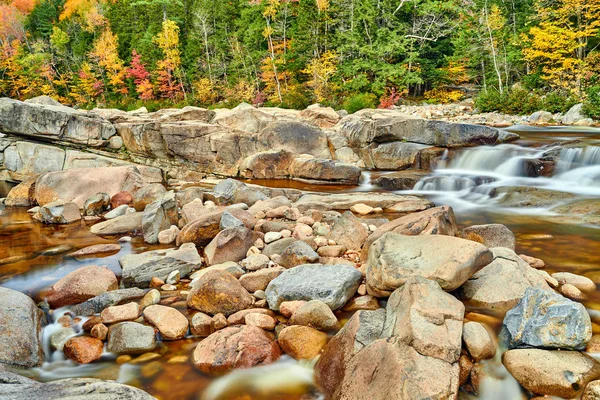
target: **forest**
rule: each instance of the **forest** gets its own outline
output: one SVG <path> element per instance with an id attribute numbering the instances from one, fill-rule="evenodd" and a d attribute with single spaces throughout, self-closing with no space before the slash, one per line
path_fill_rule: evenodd
<path id="1" fill-rule="evenodd" d="M 409 99 L 443 104 L 476 95 L 476 105 L 484 111 L 496 110 L 517 114 L 544 109 L 557 113 L 582 100 L 589 116 L 600 116 L 600 0 L 164 0 L 0 0 L 0 96 L 23 99 L 46 94 L 66 104 L 87 107 L 101 106 L 131 109 L 146 105 L 149 109 L 184 104 L 227 107 L 243 102 L 300 109 L 315 102 L 352 111 L 368 107 L 387 108 Z"/>

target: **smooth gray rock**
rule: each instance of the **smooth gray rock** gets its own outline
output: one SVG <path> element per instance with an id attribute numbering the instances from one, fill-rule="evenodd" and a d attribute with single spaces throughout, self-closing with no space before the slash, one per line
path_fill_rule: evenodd
<path id="1" fill-rule="evenodd" d="M 266 200 L 267 196 L 258 189 L 252 188 L 242 182 L 232 179 L 226 179 L 217 184 L 213 189 L 213 194 L 219 204 L 227 204 L 244 203 L 250 206 L 254 205 L 258 200 Z"/>
<path id="2" fill-rule="evenodd" d="M 509 348 L 539 347 L 572 350 L 583 350 L 592 337 L 592 327 L 590 317 L 583 304 L 572 301 L 558 294 L 535 288 L 528 288 L 517 306 L 507 312 L 503 324 L 503 336 L 507 339 Z"/>
<path id="3" fill-rule="evenodd" d="M 194 244 L 184 244 L 178 249 L 172 249 L 151 251 L 138 254 L 130 254 L 120 259 L 119 262 L 123 270 L 122 275 L 121 286 L 126 287 L 135 287 L 146 288 L 148 287 L 153 276 L 165 280 L 172 271 L 179 270 L 181 278 L 186 277 L 192 270 L 199 267 L 201 263 L 201 259 Z"/>
<path id="4" fill-rule="evenodd" d="M 267 244 L 261 253 L 269 257 L 275 254 L 281 255 L 285 249 L 293 243 L 298 240 L 292 237 L 287 238 L 283 238 L 271 243 Z"/>
<path id="5" fill-rule="evenodd" d="M 244 223 L 240 220 L 233 216 L 230 212 L 226 211 L 224 211 L 221 217 L 220 225 L 220 229 L 223 230 L 231 228 L 240 227 L 244 226 Z"/>
<path id="6" fill-rule="evenodd" d="M 107 351 L 119 354 L 138 354 L 147 352 L 153 350 L 156 345 L 156 336 L 153 327 L 134 322 L 122 322 L 111 326 L 109 329 Z"/>
<path id="7" fill-rule="evenodd" d="M 285 301 L 302 300 L 321 300 L 333 310 L 340 308 L 354 295 L 362 279 L 362 273 L 352 266 L 340 265 L 306 264 L 287 270 L 270 282 L 265 292 L 269 306 L 273 310 L 278 310 L 281 303 Z"/>
<path id="8" fill-rule="evenodd" d="M 98 379 L 84 378 L 77 378 L 63 379 L 45 383 L 41 383 L 9 372 L 0 372 L 0 397 L 4 400 L 24 400 L 39 399 L 52 400 L 67 399 L 90 400 L 151 400 L 156 398 L 139 389 L 113 381 L 107 381 Z"/>
<path id="9" fill-rule="evenodd" d="M 281 254 L 281 258 L 279 264 L 289 269 L 298 266 L 298 265 L 315 263 L 319 261 L 319 256 L 306 242 L 300 241 L 296 241 L 287 247 Z"/>
<path id="10" fill-rule="evenodd" d="M 34 214 L 33 218 L 41 222 L 48 224 L 67 224 L 79 221 L 81 218 L 78 205 L 73 202 L 67 202 L 60 200 L 56 200 L 40 207 L 37 213 Z"/>
<path id="11" fill-rule="evenodd" d="M 0 364 L 29 368 L 40 366 L 43 360 L 43 352 L 41 338 L 41 328 L 43 320 L 43 312 L 37 308 L 33 300 L 24 294 L 7 288 L 0 287 Z"/>
<path id="12" fill-rule="evenodd" d="M 572 125 L 581 120 L 586 119 L 586 115 L 583 114 L 583 105 L 584 104 L 580 103 L 573 106 L 562 116 L 561 120 L 562 124 L 567 125 Z"/>
<path id="13" fill-rule="evenodd" d="M 146 206 L 143 213 L 142 228 L 145 243 L 154 244 L 158 243 L 158 234 L 162 231 L 167 229 L 172 225 L 177 225 L 178 215 L 177 202 L 173 190 L 166 193 L 159 199 L 151 203 Z"/>
<path id="14" fill-rule="evenodd" d="M 105 214 L 104 217 L 106 220 L 113 219 L 117 217 L 125 215 L 128 213 L 130 206 L 126 204 L 123 204 Z"/>
<path id="15" fill-rule="evenodd" d="M 92 298 L 82 303 L 70 307 L 69 310 L 74 314 L 80 316 L 87 316 L 99 313 L 107 307 L 120 304 L 130 300 L 136 299 L 142 297 L 144 294 L 144 290 L 137 288 L 129 288 L 125 289 L 122 289 L 106 292 L 98 296 Z"/>

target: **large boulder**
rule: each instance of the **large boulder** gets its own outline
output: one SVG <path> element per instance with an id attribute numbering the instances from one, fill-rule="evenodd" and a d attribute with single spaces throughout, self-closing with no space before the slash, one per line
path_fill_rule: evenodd
<path id="1" fill-rule="evenodd" d="M 77 399 L 82 400 L 96 400 L 100 398 L 103 400 L 155 400 L 154 397 L 139 389 L 113 381 L 106 381 L 98 379 L 86 378 L 77 378 L 61 379 L 50 382 L 43 383 L 18 375 L 8 372 L 0 372 L 0 397 L 5 400 L 27 400 L 39 398 L 50 400 Z"/>
<path id="2" fill-rule="evenodd" d="M 114 273 L 108 268 L 96 266 L 86 266 L 71 272 L 54 284 L 46 298 L 51 307 L 56 308 L 80 303 L 109 291 L 117 289 L 118 285 L 117 279 Z"/>
<path id="3" fill-rule="evenodd" d="M 64 171 L 51 172 L 40 175 L 35 183 L 35 198 L 39 205 L 43 205 L 59 199 L 69 202 L 74 202 L 81 208 L 87 199 L 99 192 L 106 193 L 112 196 L 122 191 L 126 191 L 133 194 L 144 184 L 142 176 L 136 167 L 128 166 L 122 167 L 113 167 L 81 169 L 72 169 Z"/>
<path id="4" fill-rule="evenodd" d="M 232 179 L 225 179 L 217 184 L 213 189 L 213 194 L 219 204 L 227 204 L 244 203 L 250 206 L 254 205 L 257 201 L 266 200 L 267 196 L 257 188 L 250 187 L 242 182 Z"/>
<path id="5" fill-rule="evenodd" d="M 161 199 L 167 191 L 163 185 L 159 183 L 151 183 L 143 186 L 136 191 L 134 195 L 133 201 L 133 205 L 137 212 L 141 212 L 145 210 L 146 206 L 156 201 Z"/>
<path id="6" fill-rule="evenodd" d="M 342 216 L 337 219 L 333 225 L 327 238 L 336 242 L 336 244 L 341 245 L 350 250 L 360 250 L 368 235 L 368 231 L 359 219 L 350 211 L 346 211 Z"/>
<path id="7" fill-rule="evenodd" d="M 476 237 L 483 239 L 483 244 L 489 248 L 504 247 L 514 251 L 515 249 L 515 235 L 509 228 L 501 224 L 487 224 L 485 225 L 476 225 L 468 227 L 460 231 L 460 236 L 462 237 L 469 238 L 469 235 L 476 235 Z"/>
<path id="8" fill-rule="evenodd" d="M 321 300 L 333 310 L 340 308 L 354 295 L 362 279 L 361 273 L 354 267 L 347 265 L 336 265 L 306 264 L 289 269 L 270 282 L 266 290 L 267 301 L 271 310 L 278 310 L 281 303 L 285 301 L 304 300 Z"/>
<path id="9" fill-rule="evenodd" d="M 35 196 L 35 183 L 37 180 L 37 175 L 26 179 L 10 190 L 5 200 L 4 204 L 7 206 L 15 206 L 28 207 L 32 206 L 36 203 Z"/>
<path id="10" fill-rule="evenodd" d="M 600 363 L 588 355 L 574 351 L 565 351 L 534 349 L 516 349 L 505 352 L 502 358 L 504 365 L 517 381 L 530 392 L 541 395 L 554 396 L 567 399 L 575 398 L 587 383 L 600 377 Z"/>
<path id="11" fill-rule="evenodd" d="M 185 277 L 194 269 L 198 268 L 201 263 L 201 258 L 196 248 L 193 244 L 186 244 L 177 249 L 171 249 L 150 251 L 138 254 L 130 254 L 125 256 L 119 260 L 122 270 L 122 276 L 121 285 L 124 287 L 138 287 L 145 288 L 149 287 L 152 278 L 157 277 L 163 280 L 167 279 L 168 275 L 174 271 L 179 271 L 181 277 Z"/>
<path id="12" fill-rule="evenodd" d="M 583 350 L 592 337 L 592 326 L 589 314 L 582 304 L 572 301 L 558 294 L 535 288 L 528 288 L 517 306 L 506 313 L 503 324 L 503 332 L 507 339 L 509 348 L 538 347 L 572 350 Z"/>
<path id="13" fill-rule="evenodd" d="M 62 200 L 56 200 L 39 207 L 38 211 L 34 214 L 33 218 L 43 223 L 50 224 L 67 224 L 79 221 L 82 218 L 77 204 L 73 202 L 66 202 Z"/>
<path id="14" fill-rule="evenodd" d="M 274 121 L 267 124 L 256 136 L 258 144 L 262 145 L 264 150 L 283 150 L 295 154 L 308 154 L 320 159 L 330 159 L 331 155 L 328 146 L 327 136 L 324 131 L 314 126 L 298 121 Z"/>
<path id="15" fill-rule="evenodd" d="M 250 230 L 242 226 L 233 228 L 226 229 L 218 233 L 214 239 L 205 247 L 204 252 L 206 262 L 209 266 L 223 263 L 227 261 L 232 261 L 236 262 L 244 259 L 249 249 L 260 236 L 257 232 Z"/>
<path id="16" fill-rule="evenodd" d="M 420 167 L 420 156 L 422 151 L 431 147 L 427 145 L 400 141 L 393 142 L 383 143 L 370 148 L 370 157 L 366 158 L 366 167 L 384 170 L 401 170 Z"/>
<path id="17" fill-rule="evenodd" d="M 269 123 L 275 120 L 274 116 L 268 114 L 246 103 L 242 103 L 231 110 L 218 110 L 212 122 L 224 126 L 237 130 L 255 133 L 258 132 Z"/>
<path id="18" fill-rule="evenodd" d="M 253 298 L 234 276 L 227 272 L 218 270 L 214 270 L 203 274 L 195 284 L 188 294 L 187 301 L 188 307 L 195 309 L 207 314 L 214 315 L 221 313 L 227 316 L 248 308 L 253 304 Z"/>
<path id="19" fill-rule="evenodd" d="M 259 365 L 269 364 L 277 360 L 281 355 L 281 350 L 273 335 L 255 326 L 239 325 L 225 328 L 212 334 L 198 344 L 192 356 L 194 366 L 202 372 L 211 375 L 218 375 L 226 373 L 233 369 L 250 368 Z"/>
<path id="20" fill-rule="evenodd" d="M 178 246 L 187 243 L 192 243 L 198 246 L 205 246 L 220 232 L 220 222 L 224 211 L 220 209 L 219 210 L 209 211 L 203 214 L 196 219 L 190 222 L 183 227 L 177 237 L 176 242 Z"/>
<path id="21" fill-rule="evenodd" d="M 368 237 L 363 246 L 361 256 L 363 260 L 367 259 L 369 250 L 372 244 L 383 235 L 388 232 L 411 236 L 424 235 L 431 235 L 435 234 L 440 235 L 455 236 L 458 230 L 456 220 L 452 208 L 448 206 L 435 207 L 424 211 L 409 214 L 399 218 L 390 221 L 381 225 Z"/>
<path id="22" fill-rule="evenodd" d="M 453 237 L 440 235 L 408 236 L 392 233 L 386 233 L 370 247 L 367 265 L 367 287 L 370 294 L 380 297 L 386 297 L 394 290 L 404 284 L 409 277 L 418 276 L 433 280 L 439 283 L 442 288 L 448 291 L 455 290 L 468 280 L 474 274 L 493 260 L 493 255 L 487 248 L 481 244 Z"/>
<path id="23" fill-rule="evenodd" d="M 41 366 L 44 356 L 42 345 L 41 330 L 44 318 L 43 313 L 35 304 L 31 298 L 19 292 L 6 288 L 0 287 L 0 364 L 25 368 L 31 368 Z M 0 383 L 0 397 L 2 397 L 2 387 Z"/>
<path id="24" fill-rule="evenodd" d="M 146 206 L 143 213 L 142 227 L 145 243 L 154 244 L 158 243 L 158 234 L 173 225 L 176 225 L 178 220 L 178 209 L 174 191 L 169 191 L 162 196 L 157 200 L 151 203 Z"/>
<path id="25" fill-rule="evenodd" d="M 321 128 L 330 128 L 336 125 L 340 118 L 339 114 L 331 107 L 323 107 L 318 104 L 314 104 L 309 106 L 298 114 L 297 118 L 305 121 L 315 125 Z"/>
<path id="26" fill-rule="evenodd" d="M 493 261 L 477 272 L 463 284 L 458 293 L 461 298 L 467 301 L 469 305 L 483 309 L 496 314 L 503 315 L 518 304 L 528 288 L 533 287 L 548 291 L 553 291 L 548 285 L 543 275 L 530 266 L 511 250 L 506 248 L 493 248 L 492 252 L 494 257 Z"/>
<path id="27" fill-rule="evenodd" d="M 348 210 L 353 206 L 359 204 L 364 204 L 373 207 L 380 207 L 386 210 L 406 213 L 426 210 L 434 206 L 431 201 L 421 197 L 409 195 L 400 195 L 389 193 L 355 193 L 337 194 L 305 194 L 293 204 L 302 212 L 311 209 L 316 209 L 324 211 L 331 210 Z"/>
<path id="28" fill-rule="evenodd" d="M 560 119 L 562 124 L 567 125 L 572 125 L 578 122 L 587 118 L 583 111 L 583 104 L 579 103 L 571 107 Z"/>

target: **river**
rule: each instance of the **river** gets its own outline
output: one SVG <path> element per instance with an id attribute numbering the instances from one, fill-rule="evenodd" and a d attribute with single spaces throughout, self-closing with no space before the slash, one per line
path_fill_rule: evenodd
<path id="1" fill-rule="evenodd" d="M 600 240 L 600 226 L 562 219 L 549 207 L 505 207 L 496 194 L 498 188 L 509 186 L 549 189 L 571 194 L 575 199 L 600 199 L 600 130 L 588 128 L 537 128 L 517 126 L 507 129 L 521 134 L 521 140 L 510 144 L 461 150 L 447 161 L 440 163 L 432 174 L 418 182 L 414 189 L 403 193 L 418 193 L 430 198 L 438 205 L 449 205 L 453 207 L 460 227 L 486 223 L 499 223 L 507 225 L 517 237 L 517 252 L 540 258 L 546 262 L 548 272 L 567 271 L 583 274 L 600 284 L 600 262 L 598 256 L 598 244 Z M 85 376 L 117 380 L 143 389 L 160 399 L 198 399 L 203 392 L 206 399 L 230 399 L 241 393 L 250 393 L 252 399 L 294 399 L 312 391 L 310 365 L 297 363 L 287 358 L 270 367 L 254 371 L 240 371 L 215 382 L 196 371 L 185 358 L 190 356 L 198 340 L 190 338 L 173 342 L 162 342 L 156 351 L 162 356 L 156 360 L 141 364 L 117 364 L 115 355 L 105 354 L 100 362 L 80 367 L 65 359 L 61 352 L 52 352 L 46 342 L 47 360 L 42 367 L 31 372 L 35 378 L 44 381 L 68 377 Z M 90 264 L 106 266 L 120 276 L 119 257 L 161 247 L 145 245 L 140 237 L 122 245 L 121 251 L 101 258 L 74 259 L 63 256 L 67 252 L 94 244 L 118 242 L 118 237 L 100 238 L 90 233 L 85 222 L 63 226 L 44 226 L 33 222 L 25 209 L 4 209 L 0 215 L 0 285 L 23 292 L 38 300 L 43 296 L 43 290 L 74 269 Z M 590 145 L 584 148 L 562 150 L 554 172 L 549 177 L 523 177 L 522 160 L 540 156 L 545 150 L 542 145 L 581 139 Z M 251 183 L 275 187 L 284 187 L 327 192 L 364 191 L 381 191 L 371 180 L 387 171 L 365 172 L 359 186 L 316 185 L 290 181 L 255 181 Z M 594 333 L 600 332 L 600 292 L 588 295 L 585 302 L 594 322 Z M 173 298 L 175 306 L 186 315 L 187 308 L 181 298 Z M 44 331 L 45 341 L 58 326 L 51 323 Z M 8 191 L 9 187 L 0 185 L 0 197 Z M 50 319 L 56 320 L 60 314 L 55 313 Z M 211 394 L 205 389 L 212 383 Z"/>

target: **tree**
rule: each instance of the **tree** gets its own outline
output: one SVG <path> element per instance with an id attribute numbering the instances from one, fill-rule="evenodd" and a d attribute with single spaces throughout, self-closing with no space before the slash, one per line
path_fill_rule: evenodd
<path id="1" fill-rule="evenodd" d="M 120 59 L 117 51 L 118 41 L 108 26 L 94 43 L 94 47 L 90 55 L 101 71 L 107 82 L 103 85 L 116 93 L 125 94 L 129 93 L 125 84 L 125 78 L 126 72 L 121 59 Z"/>
<path id="2" fill-rule="evenodd" d="M 181 57 L 179 47 L 179 26 L 173 21 L 167 20 L 163 22 L 163 29 L 154 39 L 154 43 L 163 51 L 164 59 L 157 61 L 157 69 L 158 79 L 157 77 L 158 89 L 161 97 L 173 100 L 185 97 L 181 71 Z"/>
<path id="3" fill-rule="evenodd" d="M 331 79 L 336 72 L 337 68 L 336 68 L 338 56 L 334 51 L 328 50 L 319 57 L 312 60 L 303 72 L 311 76 L 311 78 L 307 84 L 313 89 L 317 103 L 327 100 L 331 100 L 334 88 L 331 83 Z"/>
<path id="4" fill-rule="evenodd" d="M 130 66 L 127 70 L 127 77 L 133 78 L 137 94 L 138 92 L 140 100 L 150 100 L 154 98 L 154 86 L 150 80 L 150 75 L 141 59 L 141 55 L 134 49 L 132 52 L 132 58 Z"/>

